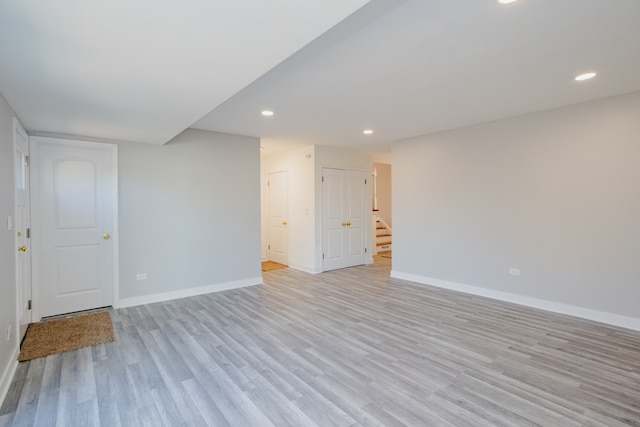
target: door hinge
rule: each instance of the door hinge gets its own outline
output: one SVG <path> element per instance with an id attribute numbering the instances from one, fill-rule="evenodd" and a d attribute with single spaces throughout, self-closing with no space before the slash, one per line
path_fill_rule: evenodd
<path id="1" fill-rule="evenodd" d="M 325 255 L 323 252 L 322 257 L 323 261 L 325 259 Z"/>
<path id="2" fill-rule="evenodd" d="M 364 180 L 365 186 L 367 183 L 367 179 Z"/>
<path id="3" fill-rule="evenodd" d="M 324 176 L 322 176 L 322 182 L 326 181 L 325 180 Z"/>
<path id="4" fill-rule="evenodd" d="M 267 184 L 268 188 L 270 186 L 270 182 L 268 180 Z"/>
<path id="5" fill-rule="evenodd" d="M 270 250 L 270 243 L 268 246 L 268 250 Z"/>
<path id="6" fill-rule="evenodd" d="M 28 300 L 27 309 L 30 310 L 32 309 L 32 300 Z"/>
<path id="7" fill-rule="evenodd" d="M 367 248 L 365 248 L 365 253 L 367 253 Z"/>
<path id="8" fill-rule="evenodd" d="M 29 156 L 25 156 L 25 166 L 29 166 L 30 162 L 30 158 Z"/>
<path id="9" fill-rule="evenodd" d="M 27 228 L 26 231 L 26 236 L 27 238 L 31 238 L 31 232 L 30 228 Z"/>

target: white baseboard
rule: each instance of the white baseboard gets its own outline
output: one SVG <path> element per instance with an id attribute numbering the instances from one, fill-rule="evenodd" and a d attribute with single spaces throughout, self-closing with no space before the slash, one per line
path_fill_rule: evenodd
<path id="1" fill-rule="evenodd" d="M 257 278 L 245 279 L 236 281 L 197 287 L 176 291 L 141 296 L 121 299 L 115 308 L 122 308 L 160 302 L 217 292 L 235 289 L 250 286 L 263 284 L 262 276 Z"/>
<path id="2" fill-rule="evenodd" d="M 319 270 L 311 266 L 303 265 L 301 264 L 289 263 L 288 267 L 297 270 L 307 273 L 312 274 L 318 274 L 322 272 L 321 268 Z"/>
<path id="3" fill-rule="evenodd" d="M 20 347 L 16 346 L 13 351 L 8 364 L 5 368 L 0 379 L 0 408 L 2 405 L 7 395 L 19 363 L 17 359 Z"/>
<path id="4" fill-rule="evenodd" d="M 640 331 L 640 319 L 561 303 L 500 291 L 438 279 L 395 271 L 391 271 L 391 277 L 394 278 L 461 292 L 516 304 L 594 321 L 602 323 L 634 330 Z"/>

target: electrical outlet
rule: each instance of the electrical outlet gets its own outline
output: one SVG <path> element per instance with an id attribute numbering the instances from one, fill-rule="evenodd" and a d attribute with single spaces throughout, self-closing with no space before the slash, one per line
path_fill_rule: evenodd
<path id="1" fill-rule="evenodd" d="M 137 274 L 136 276 L 136 280 L 140 281 L 141 280 L 147 280 L 147 274 L 145 273 L 140 273 L 142 274 Z"/>
<path id="2" fill-rule="evenodd" d="M 514 268 L 510 268 L 509 270 L 509 274 L 515 276 L 520 276 L 520 269 Z"/>

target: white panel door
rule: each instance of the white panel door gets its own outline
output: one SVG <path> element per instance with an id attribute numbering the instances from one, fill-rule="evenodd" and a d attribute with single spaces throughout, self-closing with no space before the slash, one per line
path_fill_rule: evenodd
<path id="1" fill-rule="evenodd" d="M 366 193 L 366 180 L 364 172 L 347 170 L 345 173 L 346 196 L 344 205 L 345 209 L 344 216 L 348 224 L 346 228 L 347 235 L 345 244 L 346 248 L 345 256 L 349 265 L 361 265 L 365 263 L 366 256 L 365 253 L 366 230 L 368 230 L 366 218 L 366 208 L 368 199 Z"/>
<path id="2" fill-rule="evenodd" d="M 115 210 L 117 193 L 116 146 L 111 144 L 84 143 L 46 138 L 35 138 L 32 147 L 34 226 L 34 238 L 37 242 L 34 263 L 34 286 L 39 292 L 37 300 L 39 317 L 43 317 L 113 305 L 114 298 L 114 241 L 116 218 Z"/>
<path id="3" fill-rule="evenodd" d="M 366 259 L 365 251 L 367 223 L 366 218 L 366 178 L 364 172 L 327 168 L 323 168 L 323 271 L 349 267 L 364 264 Z"/>
<path id="4" fill-rule="evenodd" d="M 288 212 L 288 173 L 284 171 L 268 174 L 268 195 L 269 227 L 269 241 L 268 246 L 269 256 L 269 260 L 283 264 L 288 265 L 288 226 L 287 222 Z"/>
<path id="5" fill-rule="evenodd" d="M 323 171 L 323 239 L 323 271 L 347 267 L 348 265 L 345 255 L 345 247 L 344 243 L 346 230 L 346 221 L 343 217 L 345 196 L 344 174 L 343 170 L 324 168 Z"/>
<path id="6" fill-rule="evenodd" d="M 16 119 L 13 120 L 15 159 L 14 167 L 15 173 L 15 230 L 17 252 L 16 261 L 17 312 L 19 329 L 18 334 L 18 342 L 21 342 L 32 319 L 30 304 L 32 291 L 31 280 L 31 242 L 29 237 L 30 233 L 30 199 L 29 148 L 28 137 L 25 130 Z"/>

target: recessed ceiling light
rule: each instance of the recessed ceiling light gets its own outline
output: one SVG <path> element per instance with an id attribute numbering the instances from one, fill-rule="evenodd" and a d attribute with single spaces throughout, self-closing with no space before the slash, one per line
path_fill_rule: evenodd
<path id="1" fill-rule="evenodd" d="M 501 4 L 505 5 L 503 4 L 508 4 L 516 2 L 518 0 L 497 0 L 497 3 Z"/>
<path id="2" fill-rule="evenodd" d="M 274 114 L 274 112 L 270 110 L 265 110 L 260 113 L 264 116 L 273 116 Z"/>
<path id="3" fill-rule="evenodd" d="M 368 130 L 364 130 L 363 133 L 363 134 L 368 135 L 375 133 L 372 131 L 374 130 L 366 129 Z"/>
<path id="4" fill-rule="evenodd" d="M 588 80 L 593 78 L 598 74 L 595 72 L 590 72 L 582 74 L 581 74 L 575 77 L 576 82 L 577 81 L 581 81 Z"/>

